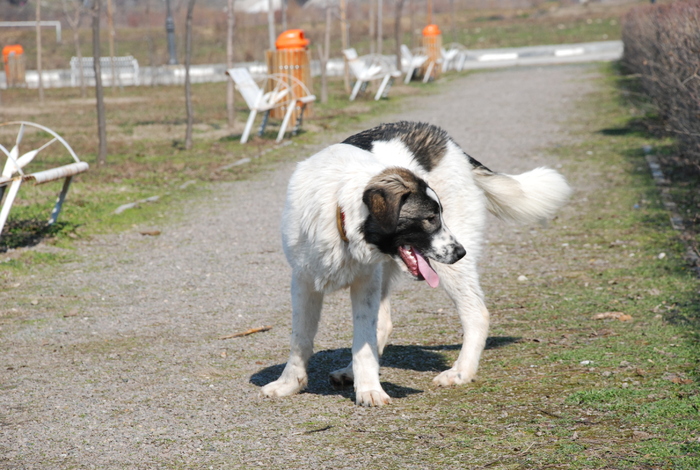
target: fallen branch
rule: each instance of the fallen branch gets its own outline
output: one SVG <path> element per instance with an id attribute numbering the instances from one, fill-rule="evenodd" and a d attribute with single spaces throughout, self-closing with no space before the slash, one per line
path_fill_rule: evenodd
<path id="1" fill-rule="evenodd" d="M 254 328 L 241 332 L 229 335 L 219 337 L 219 340 L 222 340 L 246 336 L 257 333 L 269 331 L 273 326 L 264 326 L 262 327 Z"/>

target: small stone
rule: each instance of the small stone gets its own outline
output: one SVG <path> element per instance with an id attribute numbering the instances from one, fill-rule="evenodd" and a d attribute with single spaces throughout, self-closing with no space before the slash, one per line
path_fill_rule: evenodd
<path id="1" fill-rule="evenodd" d="M 656 257 L 660 260 L 665 258 L 666 256 L 667 255 L 663 252 L 661 253 Z"/>
<path id="2" fill-rule="evenodd" d="M 524 282 L 528 280 L 527 276 L 521 275 L 516 279 L 520 282 Z"/>

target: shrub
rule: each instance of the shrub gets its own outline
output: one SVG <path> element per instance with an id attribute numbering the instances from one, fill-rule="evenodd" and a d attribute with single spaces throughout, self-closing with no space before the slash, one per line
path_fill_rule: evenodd
<path id="1" fill-rule="evenodd" d="M 624 44 L 623 63 L 633 72 L 639 74 L 641 83 L 645 91 L 651 98 L 671 131 L 677 135 L 681 150 L 696 170 L 700 170 L 700 0 L 690 0 L 664 4 L 646 5 L 631 9 L 623 19 L 622 37 Z"/>

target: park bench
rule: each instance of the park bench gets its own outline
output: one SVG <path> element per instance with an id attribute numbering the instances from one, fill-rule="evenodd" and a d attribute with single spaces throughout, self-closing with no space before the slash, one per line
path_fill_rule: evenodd
<path id="1" fill-rule="evenodd" d="M 101 74 L 107 85 L 139 85 L 140 81 L 138 61 L 132 56 L 122 56 L 118 57 L 100 57 Z M 94 83 L 94 62 L 93 57 L 72 57 L 70 62 L 71 72 L 71 85 L 75 87 L 80 85 L 80 73 L 81 69 L 85 80 Z M 112 62 L 113 60 L 114 72 L 113 71 Z"/>
<path id="2" fill-rule="evenodd" d="M 10 151 L 0 143 L 0 152 L 5 155 L 6 161 L 0 176 L 0 202 L 2 206 L 0 210 L 0 236 L 3 229 L 13 203 L 22 183 L 32 181 L 36 185 L 64 179 L 64 183 L 50 216 L 47 225 L 55 224 L 65 199 L 73 176 L 87 171 L 89 167 L 88 163 L 81 161 L 65 140 L 52 130 L 35 123 L 20 121 L 0 123 L 0 130 L 14 126 L 19 126 L 14 145 Z M 73 162 L 31 173 L 25 173 L 24 168 L 35 159 L 37 155 L 57 141 L 64 147 Z M 20 145 L 27 128 L 34 128 L 49 134 L 49 140 L 36 148 L 20 155 Z"/>

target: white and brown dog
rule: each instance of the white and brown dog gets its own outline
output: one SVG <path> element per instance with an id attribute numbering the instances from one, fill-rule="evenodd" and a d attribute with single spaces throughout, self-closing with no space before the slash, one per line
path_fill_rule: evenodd
<path id="1" fill-rule="evenodd" d="M 300 392 L 307 384 L 307 363 L 313 352 L 313 341 L 317 330 L 324 294 L 349 286 L 352 303 L 354 334 L 351 365 L 330 374 L 334 385 L 354 384 L 357 405 L 378 406 L 391 402 L 379 382 L 379 360 L 392 328 L 389 297 L 391 286 L 402 270 L 434 287 L 441 285 L 456 305 L 463 328 L 463 347 L 453 367 L 439 374 L 433 382 L 444 387 L 473 381 L 488 334 L 489 316 L 478 280 L 477 264 L 487 209 L 499 217 L 528 224 L 551 217 L 567 200 L 572 191 L 563 176 L 551 169 L 539 168 L 513 176 L 493 172 L 469 156 L 440 128 L 425 123 L 399 122 L 379 126 L 350 137 L 342 143 L 330 146 L 298 165 L 289 184 L 282 224 L 283 248 L 292 269 L 292 299 L 293 315 L 290 357 L 280 378 L 261 389 L 264 396 L 285 396 Z"/>

